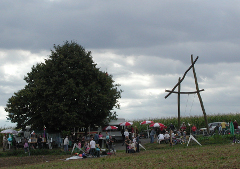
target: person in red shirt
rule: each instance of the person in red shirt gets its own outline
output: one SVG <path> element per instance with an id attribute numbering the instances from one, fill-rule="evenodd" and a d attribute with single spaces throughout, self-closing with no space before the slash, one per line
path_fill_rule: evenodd
<path id="1" fill-rule="evenodd" d="M 196 127 L 194 124 L 192 127 L 192 132 L 194 136 L 196 133 L 197 128 Z"/>
<path id="2" fill-rule="evenodd" d="M 234 128 L 234 129 L 238 129 L 238 124 L 236 120 L 233 122 Z"/>
<path id="3" fill-rule="evenodd" d="M 181 128 L 180 126 L 181 132 L 186 131 L 186 127 L 185 122 L 183 122 Z"/>

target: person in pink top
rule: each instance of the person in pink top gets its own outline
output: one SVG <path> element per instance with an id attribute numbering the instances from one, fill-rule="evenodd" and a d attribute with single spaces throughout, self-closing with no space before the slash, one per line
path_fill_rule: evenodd
<path id="1" fill-rule="evenodd" d="M 81 141 L 78 142 L 78 147 L 81 148 Z"/>
<path id="2" fill-rule="evenodd" d="M 102 138 L 103 136 L 100 131 L 99 133 L 99 138 Z"/>
<path id="3" fill-rule="evenodd" d="M 103 136 L 101 132 L 99 132 L 99 145 L 101 149 L 102 147 L 102 140 Z"/>

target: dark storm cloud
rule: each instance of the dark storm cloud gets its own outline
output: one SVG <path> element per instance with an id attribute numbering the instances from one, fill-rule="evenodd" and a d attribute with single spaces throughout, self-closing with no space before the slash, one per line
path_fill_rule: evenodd
<path id="1" fill-rule="evenodd" d="M 121 117 L 134 118 L 138 114 L 139 118 L 176 116 L 177 108 L 177 98 L 175 94 L 170 95 L 167 99 L 163 98 L 166 94 L 165 89 L 171 90 L 191 64 L 190 56 L 199 57 L 195 65 L 200 89 L 205 89 L 202 96 L 207 113 L 222 113 L 235 112 L 239 109 L 237 101 L 239 98 L 238 89 L 240 85 L 239 77 L 240 25 L 238 21 L 240 18 L 239 1 L 205 1 L 173 0 L 169 1 L 155 0 L 146 1 L 142 0 L 103 1 L 97 0 L 89 1 L 39 0 L 35 1 L 27 0 L 12 1 L 4 0 L 0 2 L 0 71 L 1 75 L 0 82 L 1 106 L 4 107 L 7 100 L 13 93 L 23 88 L 25 83 L 23 77 L 30 71 L 32 66 L 48 57 L 54 45 L 62 44 L 67 40 L 76 42 L 92 52 L 93 59 L 102 71 L 106 71 L 113 76 L 116 83 L 120 83 L 123 90 L 121 102 L 122 110 L 117 110 Z M 183 95 L 181 105 L 183 115 L 202 115 L 196 97 Z M 190 70 L 181 85 L 183 91 L 196 91 L 192 71 Z M 193 100 L 192 113 L 188 104 Z M 0 114 L 6 115 L 1 108 Z"/>
<path id="2" fill-rule="evenodd" d="M 113 49 L 119 54 L 132 55 L 146 55 L 177 59 L 187 63 L 189 54 L 202 55 L 206 57 L 202 62 L 239 62 L 239 57 L 235 56 L 239 49 L 239 23 L 235 21 L 239 19 L 239 12 L 234 5 L 224 3 L 215 5 L 216 1 L 207 3 L 192 1 L 173 1 L 169 2 L 163 1 L 97 1 L 88 2 L 82 1 L 77 2 L 73 1 L 18 1 L 13 3 L 8 1 L 1 2 L 1 15 L 0 19 L 1 23 L 0 29 L 2 30 L 0 34 L 2 40 L 0 41 L 1 48 L 14 49 L 18 48 L 35 51 L 52 49 L 53 44 L 61 44 L 66 40 L 75 40 L 86 48 L 97 49 Z"/>

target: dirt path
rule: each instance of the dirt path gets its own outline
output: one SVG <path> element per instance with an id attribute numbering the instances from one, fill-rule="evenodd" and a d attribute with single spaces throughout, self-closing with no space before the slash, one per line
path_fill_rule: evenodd
<path id="1" fill-rule="evenodd" d="M 57 156 L 51 155 L 42 156 L 44 155 L 39 155 L 37 156 L 33 156 L 17 157 L 1 157 L 0 160 L 0 168 L 3 167 L 10 167 L 22 165 L 31 164 L 39 163 L 44 162 L 48 162 L 58 160 L 65 159 L 69 157 L 69 155 L 59 156 L 58 154 Z"/>

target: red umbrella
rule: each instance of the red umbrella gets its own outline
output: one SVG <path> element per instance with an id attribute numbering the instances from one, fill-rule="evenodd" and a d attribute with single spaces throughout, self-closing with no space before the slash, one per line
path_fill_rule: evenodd
<path id="1" fill-rule="evenodd" d="M 160 123 L 154 123 L 149 126 L 151 127 L 164 127 L 164 124 Z"/>
<path id="2" fill-rule="evenodd" d="M 1 133 L 11 134 L 15 134 L 19 133 L 15 130 L 11 129 L 8 129 L 1 131 Z"/>
<path id="3" fill-rule="evenodd" d="M 147 124 L 151 124 L 155 122 L 152 121 L 144 121 L 140 123 L 140 125 Z M 147 125 L 147 129 L 148 139 L 149 137 L 148 126 Z"/>
<path id="4" fill-rule="evenodd" d="M 140 125 L 147 124 L 151 124 L 155 122 L 152 121 L 144 121 L 140 123 Z"/>
<path id="5" fill-rule="evenodd" d="M 104 130 L 111 130 L 118 129 L 118 127 L 114 126 L 107 126 L 102 129 Z"/>
<path id="6" fill-rule="evenodd" d="M 119 124 L 121 126 L 129 126 L 134 124 L 131 122 L 124 122 Z"/>

